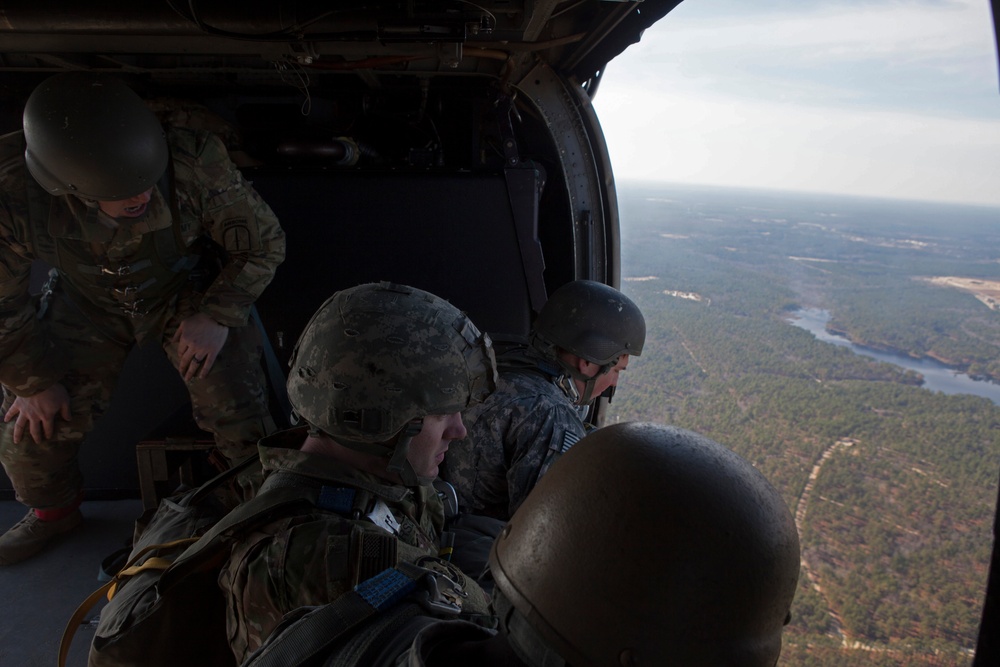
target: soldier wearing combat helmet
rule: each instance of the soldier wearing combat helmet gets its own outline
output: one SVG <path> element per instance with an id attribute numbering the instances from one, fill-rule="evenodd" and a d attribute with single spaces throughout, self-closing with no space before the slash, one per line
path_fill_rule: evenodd
<path id="1" fill-rule="evenodd" d="M 505 522 L 558 457 L 586 435 L 585 418 L 589 407 L 600 394 L 611 396 L 631 356 L 641 355 L 645 337 L 645 321 L 637 305 L 615 288 L 594 281 L 580 280 L 568 283 L 555 291 L 544 305 L 533 326 L 531 345 L 504 354 L 497 360 L 501 375 L 497 391 L 484 403 L 464 413 L 469 436 L 454 444 L 442 476 L 455 486 L 464 512 Z"/>
<path id="2" fill-rule="evenodd" d="M 508 641 L 527 664 L 552 666 L 643 665 L 774 667 L 780 654 L 782 629 L 788 622 L 799 573 L 800 551 L 795 521 L 780 494 L 753 465 L 713 440 L 683 429 L 648 423 L 622 423 L 598 429 L 567 454 L 526 500 L 492 548 L 489 561 L 496 583 L 495 606 Z"/>
<path id="3" fill-rule="evenodd" d="M 518 509 L 493 546 L 489 561 L 497 583 L 492 604 L 500 626 L 490 630 L 465 621 L 437 619 L 409 599 L 377 614 L 378 622 L 359 626 L 315 664 L 327 667 L 438 667 L 460 665 L 483 667 L 775 667 L 799 575 L 800 551 L 794 519 L 778 491 L 750 463 L 718 443 L 690 431 L 648 423 L 626 423 L 595 430 L 558 461 Z M 354 663 L 357 646 L 382 646 L 376 659 Z"/>
<path id="4" fill-rule="evenodd" d="M 285 238 L 276 216 L 242 177 L 219 138 L 202 130 L 161 124 L 142 99 L 121 81 L 83 72 L 54 75 L 35 88 L 24 107 L 23 130 L 0 137 L 0 369 L 4 395 L 0 458 L 20 501 L 31 508 L 25 518 L 0 537 L 0 566 L 31 558 L 55 538 L 81 525 L 82 479 L 76 456 L 95 419 L 108 408 L 115 383 L 131 347 L 142 342 L 161 346 L 187 385 L 198 426 L 213 434 L 219 451 L 233 461 L 254 453 L 256 441 L 273 429 L 260 359 L 260 338 L 249 314 L 284 257 Z M 36 259 L 53 266 L 39 301 L 29 294 L 30 268 Z"/>
<path id="5" fill-rule="evenodd" d="M 486 595 L 455 568 L 437 559 L 445 509 L 432 484 L 450 442 L 466 435 L 460 412 L 483 400 L 495 388 L 496 372 L 492 344 L 460 310 L 434 295 L 406 286 L 383 283 L 363 285 L 338 292 L 318 309 L 298 341 L 290 365 L 288 392 L 293 410 L 306 425 L 261 440 L 259 450 L 266 476 L 260 495 L 280 486 L 321 486 L 320 505 L 302 513 L 273 520 L 236 545 L 219 581 L 229 598 L 229 637 L 239 664 L 264 643 L 287 613 L 332 602 L 386 569 L 405 563 L 448 570 L 448 580 L 458 585 L 464 593 L 463 615 L 487 615 Z"/>

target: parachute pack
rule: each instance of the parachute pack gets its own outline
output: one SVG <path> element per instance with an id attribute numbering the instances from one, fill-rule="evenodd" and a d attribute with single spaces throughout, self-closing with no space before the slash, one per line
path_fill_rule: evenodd
<path id="1" fill-rule="evenodd" d="M 235 541 L 252 529 L 282 515 L 322 506 L 320 498 L 324 486 L 290 483 L 278 474 L 252 499 L 229 511 L 214 493 L 239 474 L 260 463 L 258 457 L 252 457 L 194 489 L 161 500 L 152 517 L 138 520 L 135 540 L 127 562 L 113 578 L 85 599 L 68 623 L 60 645 L 58 667 L 64 667 L 75 630 L 100 598 L 107 596 L 89 652 L 87 667 L 237 667 L 226 630 L 225 596 L 216 581 Z M 371 573 L 352 591 L 327 604 L 298 611 L 288 617 L 285 631 L 276 634 L 247 662 L 255 667 L 287 667 L 303 664 L 334 645 L 346 633 L 374 615 L 387 615 L 386 625 L 403 615 L 423 614 L 446 618 L 462 617 L 486 627 L 496 627 L 486 592 L 465 577 L 449 557 L 423 556 L 413 563 L 399 562 L 395 567 Z M 387 553 L 395 554 L 394 537 L 365 532 L 370 541 L 357 550 L 384 564 Z M 352 648 L 362 656 L 373 647 L 374 634 Z M 477 526 L 472 532 L 488 544 L 497 528 L 491 525 L 486 536 Z M 439 492 L 452 511 L 458 508 L 453 489 L 450 494 Z M 411 604 L 397 605 L 405 597 Z"/>
<path id="2" fill-rule="evenodd" d="M 225 625 L 224 596 L 216 581 L 233 541 L 246 530 L 295 505 L 315 505 L 319 489 L 303 487 L 280 488 L 258 496 L 227 513 L 224 505 L 216 500 L 213 492 L 249 466 L 260 464 L 255 456 L 191 490 L 162 500 L 146 526 L 136 538 L 126 567 L 84 601 L 70 620 L 61 641 L 58 665 L 64 667 L 76 627 L 102 596 L 110 599 L 102 610 L 88 658 L 88 667 L 121 667 L 126 666 L 170 667 L 235 667 L 235 659 L 229 647 Z"/>

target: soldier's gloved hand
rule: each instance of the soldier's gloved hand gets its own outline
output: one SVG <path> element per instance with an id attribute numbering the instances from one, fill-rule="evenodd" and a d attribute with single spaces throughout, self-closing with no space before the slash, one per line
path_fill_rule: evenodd
<path id="1" fill-rule="evenodd" d="M 55 419 L 58 415 L 68 422 L 71 418 L 69 394 L 63 385 L 56 383 L 45 390 L 31 397 L 17 397 L 3 418 L 8 423 L 14 420 L 13 443 L 19 443 L 26 427 L 35 443 L 39 443 L 54 436 Z"/>
<path id="2" fill-rule="evenodd" d="M 181 321 L 173 340 L 178 344 L 179 370 L 185 381 L 189 381 L 196 375 L 202 378 L 206 377 L 228 337 L 229 328 L 217 322 L 204 313 L 197 313 Z"/>

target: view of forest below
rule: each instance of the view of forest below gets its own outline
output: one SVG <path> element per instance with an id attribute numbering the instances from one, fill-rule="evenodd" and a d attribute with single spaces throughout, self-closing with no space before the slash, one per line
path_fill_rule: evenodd
<path id="1" fill-rule="evenodd" d="M 672 424 L 708 435 L 753 462 L 783 494 L 799 526 L 804 562 L 780 665 L 786 667 L 970 665 L 975 646 L 989 565 L 1000 458 L 1000 408 L 987 398 L 922 389 L 918 374 L 821 341 L 787 321 L 798 308 L 823 308 L 831 313 L 830 327 L 867 346 L 942 359 L 975 376 L 1000 377 L 1000 313 L 968 291 L 929 282 L 930 277 L 958 277 L 987 281 L 1000 279 L 1000 209 L 659 185 L 618 185 L 622 225 L 622 289 L 640 305 L 647 319 L 648 337 L 642 356 L 633 359 L 607 412 L 607 422 L 637 420 Z"/>

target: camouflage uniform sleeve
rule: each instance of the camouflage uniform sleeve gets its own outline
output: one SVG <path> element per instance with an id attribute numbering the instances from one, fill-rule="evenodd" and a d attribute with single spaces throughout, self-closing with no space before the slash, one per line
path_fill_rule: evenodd
<path id="1" fill-rule="evenodd" d="M 227 623 L 231 646 L 239 663 L 268 638 L 286 613 L 302 607 L 324 604 L 335 600 L 350 589 L 350 536 L 336 532 L 338 524 L 311 517 L 292 517 L 263 528 L 235 547 L 227 564 L 220 575 L 220 586 L 227 592 Z"/>
<path id="2" fill-rule="evenodd" d="M 453 485 L 459 497 L 460 511 L 478 514 L 501 515 L 507 506 L 506 472 L 504 445 L 512 414 L 516 411 L 508 406 L 517 398 L 511 395 L 509 384 L 501 374 L 497 391 L 484 402 L 472 407 L 462 415 L 468 429 L 467 436 L 461 440 L 453 441 L 449 447 L 441 474 L 444 479 Z"/>
<path id="3" fill-rule="evenodd" d="M 507 472 L 507 485 L 509 501 L 509 516 L 513 514 L 536 484 L 558 457 L 584 436 L 585 431 L 579 416 L 570 405 L 540 397 L 529 406 L 523 406 L 518 417 L 512 420 L 505 445 L 507 455 L 510 462 Z"/>
<path id="4" fill-rule="evenodd" d="M 353 521 L 332 514 L 314 513 L 284 518 L 259 529 L 240 541 L 233 549 L 219 577 L 219 584 L 227 596 L 227 628 L 231 647 L 239 663 L 264 643 L 287 614 L 299 609 L 333 602 L 353 588 L 364 570 L 363 558 L 375 555 L 358 541 L 360 534 L 387 535 L 386 531 L 365 520 Z M 438 553 L 436 548 L 411 546 L 396 538 L 392 552 L 399 561 L 415 562 L 419 557 Z M 485 593 L 471 581 L 468 589 L 475 601 L 477 592 L 485 606 Z"/>
<path id="5" fill-rule="evenodd" d="M 245 179 L 229 157 L 225 147 L 219 138 L 206 132 L 202 136 L 194 169 L 200 182 L 202 222 L 208 236 L 225 250 L 225 263 L 218 277 L 205 293 L 199 309 L 223 325 L 241 326 L 247 323 L 252 305 L 272 280 L 285 255 L 285 235 L 274 212 Z"/>
<path id="6" fill-rule="evenodd" d="M 64 373 L 57 355 L 37 318 L 34 303 L 29 291 L 32 259 L 31 251 L 27 244 L 29 239 L 29 209 L 25 198 L 18 198 L 15 193 L 24 192 L 24 183 L 19 183 L 17 178 L 5 173 L 0 179 L 0 274 L 0 382 L 18 396 L 30 396 L 46 389 L 60 380 Z M 21 169 L 21 176 L 27 177 L 26 172 Z"/>
<path id="7" fill-rule="evenodd" d="M 469 430 L 466 438 L 452 443 L 447 454 L 443 477 L 455 486 L 463 511 L 506 519 L 510 517 L 551 464 L 563 451 L 583 437 L 585 431 L 580 417 L 564 394 L 549 381 L 529 374 L 502 373 L 496 390 L 485 402 L 462 414 Z"/>

